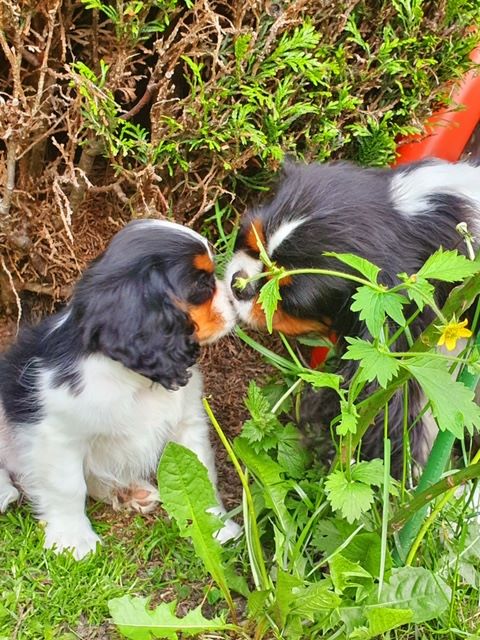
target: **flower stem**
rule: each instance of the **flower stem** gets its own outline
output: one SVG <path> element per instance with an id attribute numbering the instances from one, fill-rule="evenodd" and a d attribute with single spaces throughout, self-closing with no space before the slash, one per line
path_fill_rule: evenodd
<path id="1" fill-rule="evenodd" d="M 450 431 L 440 431 L 437 436 L 416 490 L 416 494 L 423 492 L 440 480 L 450 458 L 452 449 L 456 438 Z M 421 508 L 417 509 L 399 532 L 397 542 L 397 549 L 394 557 L 397 561 L 412 563 L 414 555 L 426 531 L 433 520 L 425 520 L 429 503 L 425 503 Z M 458 379 L 469 388 L 474 390 L 479 379 L 479 375 L 472 375 L 465 366 Z M 476 337 L 476 346 L 480 346 L 480 331 Z"/>
<path id="2" fill-rule="evenodd" d="M 261 583 L 256 587 L 262 590 L 270 590 L 271 584 L 263 558 L 263 552 L 257 525 L 254 505 L 247 478 L 242 469 L 239 461 L 231 445 L 215 417 L 207 399 L 203 397 L 202 402 L 209 418 L 229 456 L 236 470 L 242 485 L 251 521 L 252 542 L 254 547 L 253 552 L 255 557 L 250 559 L 252 567 L 257 566 L 259 570 Z"/>

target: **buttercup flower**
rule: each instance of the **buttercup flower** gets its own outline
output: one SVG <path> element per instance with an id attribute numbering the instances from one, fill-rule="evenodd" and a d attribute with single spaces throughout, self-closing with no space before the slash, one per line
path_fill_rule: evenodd
<path id="1" fill-rule="evenodd" d="M 472 331 L 466 328 L 468 321 L 467 319 L 461 322 L 456 321 L 454 316 L 449 323 L 438 328 L 441 330 L 441 334 L 437 344 L 440 346 L 445 345 L 448 351 L 453 351 L 455 348 L 458 340 L 462 338 L 468 338 L 472 335 Z"/>

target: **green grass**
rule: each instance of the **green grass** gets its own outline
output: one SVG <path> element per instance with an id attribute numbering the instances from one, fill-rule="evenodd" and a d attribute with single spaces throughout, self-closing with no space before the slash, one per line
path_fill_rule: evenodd
<path id="1" fill-rule="evenodd" d="M 12 509 L 0 517 L 0 640 L 42 640 L 74 638 L 116 638 L 115 632 L 109 629 L 108 636 L 103 635 L 108 616 L 108 599 L 128 593 L 153 595 L 154 600 L 163 595 L 167 601 L 177 598 L 182 601 L 200 601 L 209 587 L 200 561 L 196 559 L 190 544 L 179 537 L 177 527 L 162 516 L 145 518 L 135 515 L 116 514 L 108 508 L 95 505 L 89 511 L 96 530 L 102 536 L 103 544 L 97 553 L 77 562 L 67 553 L 59 556 L 43 549 L 43 535 L 41 527 L 25 507 Z"/>

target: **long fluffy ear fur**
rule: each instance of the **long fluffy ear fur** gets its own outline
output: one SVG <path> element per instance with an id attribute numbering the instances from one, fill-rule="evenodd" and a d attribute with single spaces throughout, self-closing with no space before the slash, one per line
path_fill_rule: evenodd
<path id="1" fill-rule="evenodd" d="M 196 362 L 200 348 L 193 335 L 194 328 L 187 314 L 174 304 L 167 284 L 159 271 L 151 268 L 143 274 L 100 283 L 94 269 L 86 274 L 77 286 L 72 303 L 72 310 L 81 326 L 84 348 L 90 353 L 99 352 L 121 363 L 128 368 L 171 390 L 186 385 L 190 376 L 189 368 Z"/>

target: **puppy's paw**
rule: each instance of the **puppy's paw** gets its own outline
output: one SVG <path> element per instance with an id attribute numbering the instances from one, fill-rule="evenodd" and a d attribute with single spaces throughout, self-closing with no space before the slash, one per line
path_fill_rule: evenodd
<path id="1" fill-rule="evenodd" d="M 223 527 L 218 531 L 216 532 L 215 537 L 221 544 L 223 544 L 230 540 L 237 538 L 240 534 L 242 529 L 237 523 L 230 519 L 225 522 Z"/>
<path id="2" fill-rule="evenodd" d="M 48 549 L 52 549 L 55 553 L 59 554 L 66 550 L 71 551 L 75 559 L 79 560 L 86 556 L 89 552 L 94 552 L 98 543 L 101 543 L 99 536 L 94 532 L 88 521 L 74 522 L 67 524 L 61 522 L 47 523 L 45 527 L 45 535 L 44 548 Z"/>
<path id="3" fill-rule="evenodd" d="M 11 484 L 0 486 L 0 511 L 1 513 L 5 512 L 9 504 L 18 500 L 20 495 L 19 491 Z"/>
<path id="4" fill-rule="evenodd" d="M 160 500 L 158 489 L 148 482 L 141 482 L 116 492 L 112 499 L 112 505 L 115 510 L 125 509 L 126 510 L 133 510 L 144 514 L 153 511 L 157 506 Z"/>
<path id="5" fill-rule="evenodd" d="M 237 523 L 230 519 L 226 519 L 224 523 L 223 527 L 216 532 L 214 537 L 222 544 L 223 544 L 232 539 L 236 538 L 240 535 L 241 531 L 241 527 Z M 214 507 L 207 511 L 220 517 L 224 517 L 226 513 L 223 507 Z"/>

